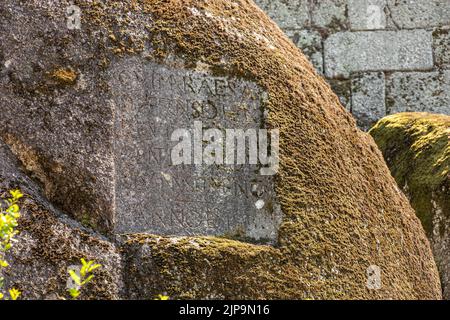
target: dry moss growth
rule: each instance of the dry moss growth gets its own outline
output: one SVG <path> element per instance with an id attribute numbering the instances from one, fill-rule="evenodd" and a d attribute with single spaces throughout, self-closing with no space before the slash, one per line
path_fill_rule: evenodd
<path id="1" fill-rule="evenodd" d="M 166 289 L 171 296 L 207 297 L 215 287 L 215 294 L 229 297 L 356 298 L 435 298 L 440 296 L 439 281 L 427 239 L 408 202 L 399 191 L 374 143 L 369 137 L 357 130 L 353 119 L 343 108 L 324 80 L 319 77 L 305 57 L 253 2 L 244 0 L 228 1 L 145 0 L 122 2 L 119 15 L 128 10 L 133 14 L 144 14 L 142 21 L 148 31 L 142 38 L 132 31 L 132 24 L 120 18 L 119 27 L 120 37 L 128 39 L 130 43 L 148 43 L 151 56 L 161 60 L 175 55 L 184 59 L 187 68 L 200 62 L 211 66 L 215 73 L 243 77 L 255 82 L 269 93 L 269 126 L 280 129 L 281 166 L 278 178 L 277 191 L 285 216 L 280 232 L 278 248 L 261 248 L 257 246 L 215 240 L 195 251 L 187 249 L 183 244 L 151 240 L 152 257 L 157 257 L 155 269 L 147 272 L 159 272 L 153 285 L 160 290 Z M 114 20 L 117 15 L 115 4 L 91 7 L 88 15 L 94 18 L 93 24 L 108 29 L 107 34 L 118 25 Z M 365 287 L 367 267 L 372 264 L 379 265 L 383 271 L 383 289 L 371 292 Z M 215 272 L 205 284 L 194 277 L 201 271 L 206 275 L 211 268 L 200 257 L 208 258 Z M 225 279 L 227 284 L 220 291 L 216 286 Z M 164 269 L 168 277 L 162 276 Z"/>
<path id="2" fill-rule="evenodd" d="M 280 229 L 277 247 L 258 246 L 228 240 L 200 237 L 179 240 L 149 236 L 131 236 L 126 247 L 129 255 L 126 273 L 131 277 L 127 286 L 148 294 L 166 292 L 173 297 L 207 298 L 212 296 L 231 298 L 340 298 L 359 299 L 376 298 L 421 299 L 440 298 L 441 290 L 438 275 L 427 238 L 411 207 L 391 176 L 375 143 L 369 136 L 358 130 L 352 117 L 341 105 L 327 83 L 319 77 L 305 57 L 267 16 L 250 0 L 154 0 L 89 2 L 80 0 L 74 2 L 83 9 L 83 30 L 94 33 L 99 31 L 106 35 L 95 56 L 102 63 L 107 58 L 111 63 L 124 54 L 139 54 L 144 58 L 165 62 L 174 56 L 183 60 L 187 68 L 203 63 L 209 65 L 214 73 L 246 78 L 256 83 L 268 92 L 269 127 L 280 129 L 281 160 L 276 189 L 285 217 Z M 382 289 L 375 291 L 366 289 L 366 270 L 372 264 L 382 268 Z"/>
<path id="3" fill-rule="evenodd" d="M 58 69 L 57 69 L 51 73 L 52 78 L 59 82 L 60 83 L 66 85 L 70 85 L 75 84 L 77 77 L 77 75 L 75 71 L 70 68 L 60 68 Z"/>
<path id="4" fill-rule="evenodd" d="M 269 281 L 276 279 L 276 275 L 287 271 L 283 266 L 283 259 L 280 252 L 271 246 L 257 246 L 236 241 L 211 237 L 190 237 L 165 238 L 148 235 L 133 235 L 128 238 L 125 247 L 129 278 L 127 284 L 130 297 L 140 299 L 144 297 L 153 298 L 164 291 L 173 298 L 182 299 L 194 299 L 200 297 L 206 299 L 224 299 L 282 297 L 287 298 L 302 297 L 304 293 L 294 289 L 297 288 L 292 282 L 292 290 L 280 293 L 277 281 Z M 283 281 L 285 287 L 289 280 L 287 273 Z M 296 277 L 290 279 L 295 281 Z"/>
<path id="5" fill-rule="evenodd" d="M 221 243 L 219 250 L 216 244 L 197 249 L 199 255 L 214 257 L 219 252 L 222 259 L 213 259 L 212 267 L 218 271 L 208 282 L 208 289 L 198 280 L 183 281 L 169 290 L 169 294 L 183 296 L 194 286 L 199 288 L 192 297 L 207 297 L 216 284 L 227 278 L 227 284 L 239 283 L 223 295 L 230 297 L 255 297 L 326 298 L 440 298 L 439 280 L 428 243 L 422 228 L 407 200 L 398 189 L 372 139 L 357 129 L 353 119 L 343 108 L 324 80 L 319 77 L 302 53 L 294 46 L 274 23 L 250 1 L 139 1 L 142 10 L 151 16 L 150 42 L 153 50 L 165 58 L 174 54 L 185 59 L 187 68 L 200 62 L 210 65 L 218 73 L 239 76 L 254 81 L 267 90 L 269 97 L 269 126 L 281 129 L 281 159 L 277 190 L 285 218 L 280 230 L 278 248 L 264 249 L 249 245 L 243 248 L 250 256 L 238 255 L 235 242 Z M 208 271 L 208 264 L 190 258 L 192 254 L 181 244 L 166 244 L 152 240 L 153 247 L 152 256 L 166 255 L 165 259 L 157 260 L 156 271 L 177 267 L 169 279 L 186 278 L 187 270 Z M 382 267 L 383 287 L 378 291 L 371 291 L 365 288 L 367 267 L 373 264 Z M 169 281 L 160 285 L 172 286 Z"/>
<path id="6" fill-rule="evenodd" d="M 450 212 L 450 197 L 449 193 L 450 185 L 450 116 L 421 113 L 401 113 L 384 118 L 372 128 L 370 132 L 381 149 L 394 177 L 399 185 L 409 194 L 411 202 L 429 235 L 431 236 L 433 221 L 433 201 L 438 201 L 444 212 Z"/>
<path id="7" fill-rule="evenodd" d="M 23 299 L 60 299 L 69 297 L 66 287 L 68 276 L 67 268 L 72 265 L 79 265 L 80 258 L 94 259 L 101 262 L 104 267 L 96 271 L 94 280 L 88 284 L 80 297 L 82 299 L 117 299 L 121 297 L 122 284 L 117 280 L 121 279 L 120 274 L 121 260 L 112 244 L 102 239 L 95 237 L 87 231 L 76 226 L 64 223 L 64 217 L 59 219 L 47 208 L 36 201 L 32 195 L 26 194 L 21 204 L 21 216 L 18 222 L 19 234 L 11 252 L 8 256 L 10 267 L 6 270 L 5 275 L 8 283 L 19 289 L 23 294 Z M 4 197 L 6 193 L 0 179 L 0 199 Z"/>

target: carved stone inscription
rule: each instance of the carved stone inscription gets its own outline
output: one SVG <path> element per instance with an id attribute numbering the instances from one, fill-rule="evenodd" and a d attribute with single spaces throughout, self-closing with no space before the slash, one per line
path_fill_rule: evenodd
<path id="1" fill-rule="evenodd" d="M 275 240 L 282 215 L 275 197 L 273 176 L 260 175 L 260 164 L 212 164 L 198 163 L 174 165 L 171 151 L 180 141 L 172 141 L 174 130 L 186 129 L 195 136 L 193 132 L 195 124 L 205 130 L 213 128 L 224 132 L 228 129 L 260 129 L 265 127 L 264 115 L 265 93 L 256 85 L 248 81 L 236 78 L 213 76 L 208 73 L 161 65 L 136 59 L 122 61 L 112 69 L 109 83 L 115 93 L 113 99 L 116 110 L 115 125 L 116 225 L 116 232 L 125 233 L 145 232 L 163 235 L 226 235 L 257 239 Z M 193 157 L 199 148 L 193 145 L 191 150 Z"/>

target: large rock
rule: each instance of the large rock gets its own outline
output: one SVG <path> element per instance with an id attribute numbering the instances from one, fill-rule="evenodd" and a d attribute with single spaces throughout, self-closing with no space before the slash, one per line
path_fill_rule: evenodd
<path id="1" fill-rule="evenodd" d="M 149 231 L 155 233 L 127 235 L 125 269 L 128 297 L 145 298 L 165 291 L 172 297 L 209 298 L 380 298 L 429 299 L 442 297 L 439 279 L 427 238 L 405 196 L 400 192 L 372 139 L 357 129 L 354 121 L 310 63 L 267 16 L 250 1 L 167 1 L 75 2 L 82 10 L 81 30 L 67 30 L 65 12 L 70 1 L 28 1 L 6 0 L 0 4 L 1 63 L 0 100 L 3 122 L 0 134 L 22 162 L 27 171 L 42 183 L 46 194 L 54 203 L 96 229 L 112 233 Z M 266 128 L 280 131 L 280 159 L 276 176 L 262 175 L 259 166 L 226 166 L 210 172 L 203 166 L 169 167 L 167 161 L 170 132 L 176 128 L 192 128 L 195 118 L 214 128 Z M 218 180 L 217 188 L 202 189 L 204 178 Z M 236 189 L 236 197 L 227 194 Z"/>
<path id="2" fill-rule="evenodd" d="M 83 227 L 77 222 L 58 212 L 41 194 L 41 189 L 18 169 L 19 164 L 7 147 L 0 140 L 0 188 L 1 200 L 9 197 L 8 191 L 19 188 L 25 195 L 24 199 L 20 201 L 21 215 L 18 228 L 19 232 L 11 250 L 5 257 L 9 264 L 3 275 L 6 280 L 6 288 L 16 288 L 22 292 L 21 299 L 58 299 L 70 297 L 67 290 L 67 284 L 69 279 L 68 268 L 81 265 L 80 258 L 94 260 L 103 266 L 96 270 L 94 280 L 83 289 L 80 299 L 117 299 L 121 297 L 124 291 L 124 283 L 122 279 L 122 261 L 119 252 L 114 245 L 105 238 Z"/>
<path id="3" fill-rule="evenodd" d="M 408 196 L 429 237 L 438 267 L 440 271 L 445 299 L 450 299 L 450 143 L 450 116 L 421 113 L 403 113 L 383 118 L 377 125 L 372 128 L 370 132 L 381 149 L 395 179 Z"/>

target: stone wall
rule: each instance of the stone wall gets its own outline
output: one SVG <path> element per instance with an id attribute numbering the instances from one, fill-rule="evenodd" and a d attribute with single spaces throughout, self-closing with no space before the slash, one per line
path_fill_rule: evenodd
<path id="1" fill-rule="evenodd" d="M 324 75 L 347 109 L 351 111 L 363 129 L 367 129 L 385 115 L 405 111 L 424 111 L 436 113 L 450 114 L 450 0 L 256 0 L 259 6 L 271 16 L 295 43 L 310 59 L 319 72 Z"/>

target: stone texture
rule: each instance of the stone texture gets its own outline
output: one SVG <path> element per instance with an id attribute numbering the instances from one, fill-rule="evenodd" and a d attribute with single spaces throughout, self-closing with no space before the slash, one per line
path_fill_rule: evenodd
<path id="1" fill-rule="evenodd" d="M 386 72 L 395 71 L 432 71 L 448 69 L 450 64 L 448 27 L 450 27 L 450 7 L 447 0 L 399 1 L 389 0 L 361 0 L 333 1 L 308 1 L 311 21 L 302 27 L 287 28 L 280 25 L 283 29 L 305 53 L 318 71 L 326 76 L 344 104 L 350 110 L 352 104 L 346 101 L 351 99 L 352 92 L 347 95 L 347 90 L 338 83 L 345 79 L 351 79 L 353 73 L 380 71 Z M 272 16 L 277 16 L 278 7 L 266 5 L 262 8 Z M 316 34 L 320 35 L 325 45 L 310 45 L 312 39 L 317 39 Z M 434 99 L 445 100 L 446 93 L 442 90 Z M 373 112 L 370 110 L 360 110 L 362 117 Z M 280 10 L 287 22 L 289 14 L 284 10 Z M 367 121 L 354 114 L 359 124 Z M 292 19 L 298 15 L 294 9 L 291 13 Z M 412 97 L 401 96 L 406 99 L 414 99 L 414 91 Z M 422 106 L 417 111 L 428 109 Z M 439 80 L 434 86 L 440 87 Z M 367 101 L 367 106 L 371 105 L 371 101 Z M 379 101 L 384 97 L 378 96 Z M 363 99 L 360 95 L 357 99 Z"/>
<path id="2" fill-rule="evenodd" d="M 423 111 L 435 113 L 450 114 L 450 70 L 440 72 L 425 72 L 395 73 L 391 74 L 386 80 L 387 110 L 389 114 L 401 112 L 419 111 Z"/>
<path id="3" fill-rule="evenodd" d="M 0 65 L 4 66 L 0 80 L 0 101 L 2 117 L 2 127 L 0 136 L 9 143 L 28 171 L 33 172 L 33 176 L 43 184 L 45 195 L 56 205 L 100 230 L 110 230 L 113 224 L 113 217 L 109 214 L 113 209 L 114 192 L 112 150 L 113 115 L 107 92 L 92 84 L 103 83 L 101 57 L 96 44 L 91 40 L 86 32 L 73 33 L 67 31 L 65 17 L 59 12 L 65 12 L 65 2 L 33 4 L 18 7 L 14 2 L 8 1 L 1 4 L 2 18 L 0 22 L 1 38 L 0 49 L 2 61 Z M 50 23 L 43 23 L 38 21 L 40 14 L 50 6 L 55 13 Z M 30 28 L 24 28 L 24 20 L 30 20 Z M 76 78 L 73 82 L 67 80 L 66 74 Z M 36 5 L 40 11 L 33 17 Z M 59 47 L 63 47 L 67 50 L 62 53 Z"/>
<path id="4" fill-rule="evenodd" d="M 348 14 L 349 18 L 350 26 L 352 30 L 372 30 L 385 29 L 387 20 L 385 11 L 386 5 L 386 0 L 348 0 Z"/>
<path id="5" fill-rule="evenodd" d="M 346 13 L 347 7 L 347 0 L 324 0 L 320 1 L 311 1 L 311 6 L 312 26 L 325 29 L 329 31 L 334 31 L 343 30 L 347 29 L 348 25 L 347 17 Z"/>
<path id="6" fill-rule="evenodd" d="M 83 227 L 78 223 L 57 211 L 41 194 L 41 189 L 18 169 L 18 163 L 9 150 L 0 140 L 0 190 L 1 200 L 9 197 L 8 191 L 19 188 L 26 196 L 20 201 L 21 213 L 18 229 L 20 233 L 15 238 L 12 249 L 8 252 L 6 259 L 10 266 L 4 270 L 5 288 L 16 288 L 22 292 L 21 299 L 52 299 L 69 298 L 66 286 L 68 278 L 67 268 L 72 265 L 79 265 L 81 258 L 94 260 L 103 266 L 95 272 L 95 278 L 82 292 L 80 299 L 118 299 L 122 297 L 124 287 L 121 257 L 116 247 L 105 238 Z"/>
<path id="7" fill-rule="evenodd" d="M 305 26 L 310 25 L 309 0 L 292 0 L 288 1 L 278 0 L 256 0 L 257 5 L 270 15 L 269 16 L 282 28 L 285 29 L 301 29 Z"/>
<path id="8" fill-rule="evenodd" d="M 334 93 L 338 96 L 341 103 L 350 113 L 351 111 L 351 98 L 352 94 L 351 89 L 351 80 L 341 80 L 329 79 L 328 82 L 330 85 Z"/>
<path id="9" fill-rule="evenodd" d="M 447 25 L 450 25 L 450 8 L 448 0 L 416 0 L 412 1 L 404 0 L 400 1 L 396 0 L 387 0 L 389 9 L 394 25 L 399 28 L 423 28 Z"/>
<path id="10" fill-rule="evenodd" d="M 362 129 L 367 130 L 379 120 L 386 115 L 385 98 L 385 78 L 383 72 L 376 72 L 372 73 L 366 73 L 355 76 L 352 80 L 352 113 L 358 121 L 358 124 Z"/>
<path id="11" fill-rule="evenodd" d="M 110 70 L 110 86 L 116 88 L 112 98 L 116 107 L 115 153 L 116 179 L 116 233 L 143 232 L 164 235 L 238 235 L 259 240 L 265 239 L 276 241 L 277 229 L 283 217 L 274 192 L 274 182 L 272 177 L 262 175 L 257 164 L 248 164 L 231 167 L 225 163 L 207 165 L 202 161 L 196 165 L 191 154 L 190 165 L 172 165 L 171 151 L 180 141 L 171 141 L 171 134 L 178 129 L 189 130 L 191 152 L 195 133 L 193 129 L 196 121 L 200 124 L 200 148 L 205 142 L 202 131 L 212 127 L 223 132 L 229 129 L 258 130 L 264 121 L 265 92 L 253 83 L 229 77 L 213 77 L 209 73 L 150 63 L 136 58 L 122 61 Z M 224 144 L 230 142 L 223 136 Z M 225 154 L 220 156 L 222 162 Z"/>
<path id="12" fill-rule="evenodd" d="M 450 146 L 449 142 L 450 126 L 450 116 L 423 113 L 403 113 L 386 117 L 379 122 L 370 132 L 381 149 L 394 177 L 403 190 L 408 196 L 430 239 L 436 261 L 440 272 L 444 299 L 450 299 L 450 177 L 449 173 L 450 163 Z"/>
<path id="13" fill-rule="evenodd" d="M 324 46 L 325 66 L 325 70 L 326 76 L 331 78 L 338 77 L 347 77 L 353 72 L 363 71 L 402 70 L 424 70 L 431 69 L 433 65 L 432 38 L 431 33 L 421 30 L 416 30 L 412 31 L 404 31 L 394 32 L 390 31 L 370 32 L 344 32 L 334 34 L 327 39 Z"/>
<path id="14" fill-rule="evenodd" d="M 450 69 L 450 26 L 445 28 L 440 28 L 436 29 L 433 33 L 433 37 L 434 41 L 433 45 L 434 49 L 435 63 L 438 68 L 446 69 Z"/>
<path id="15" fill-rule="evenodd" d="M 124 71 L 124 83 L 111 81 L 111 75 L 134 58 L 144 71 L 157 64 L 176 73 L 186 71 L 209 71 L 211 77 L 237 79 L 263 89 L 268 98 L 263 111 L 268 127 L 280 130 L 280 166 L 274 182 L 274 190 L 283 212 L 276 245 L 262 245 L 246 238 L 205 236 L 182 237 L 141 234 L 128 235 L 124 251 L 127 296 L 149 299 L 155 293 L 167 292 L 172 298 L 185 297 L 203 299 L 211 297 L 240 298 L 381 299 L 436 299 L 441 297 L 439 278 L 426 235 L 406 198 L 399 190 L 373 140 L 357 129 L 351 115 L 340 106 L 337 98 L 303 55 L 268 17 L 251 2 L 176 0 L 162 2 L 134 1 L 105 2 L 103 6 L 89 2 L 80 4 L 84 16 L 82 30 L 66 30 L 66 21 L 61 15 L 69 1 L 54 2 L 6 0 L 0 3 L 0 11 L 5 13 L 0 26 L 2 63 L 12 60 L 1 79 L 0 94 L 4 126 L 0 127 L 0 134 L 32 175 L 43 184 L 46 193 L 68 212 L 78 217 L 100 223 L 109 230 L 117 225 L 116 198 L 120 196 L 114 182 L 127 172 L 117 172 L 116 149 L 117 120 L 130 121 L 117 115 L 143 106 L 132 102 L 140 99 L 139 87 L 127 88 L 129 72 Z M 367 269 L 374 264 L 383 270 L 382 286 L 378 291 L 367 288 Z M 127 150 L 138 150 L 144 143 L 132 137 L 125 137 L 137 145 Z M 125 90 L 139 94 L 125 99 Z M 130 151 L 123 155 L 132 158 L 137 156 Z M 154 208 L 148 205 L 149 217 Z M 140 173 L 129 170 L 134 177 Z M 148 116 L 140 120 L 151 122 Z"/>
<path id="16" fill-rule="evenodd" d="M 285 32 L 291 39 L 297 47 L 301 49 L 302 51 L 309 59 L 318 72 L 322 74 L 323 70 L 322 37 L 320 33 L 316 31 L 307 30 L 295 31 L 289 31 L 289 30 Z"/>

